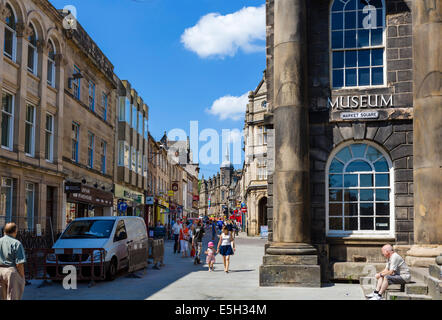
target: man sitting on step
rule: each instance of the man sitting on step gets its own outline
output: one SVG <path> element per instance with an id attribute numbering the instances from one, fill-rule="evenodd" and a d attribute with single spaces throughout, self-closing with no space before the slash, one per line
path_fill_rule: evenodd
<path id="1" fill-rule="evenodd" d="M 387 258 L 387 262 L 386 267 L 382 272 L 376 274 L 377 283 L 376 290 L 371 294 L 366 297 L 372 300 L 382 300 L 382 295 L 387 289 L 389 285 L 394 284 L 404 284 L 410 282 L 411 277 L 409 269 L 404 260 L 399 254 L 395 252 L 392 246 L 387 244 L 382 247 L 382 252 L 383 256 Z"/>

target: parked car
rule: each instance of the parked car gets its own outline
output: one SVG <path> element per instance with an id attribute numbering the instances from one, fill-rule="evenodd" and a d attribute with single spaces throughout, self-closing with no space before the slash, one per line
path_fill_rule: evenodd
<path id="1" fill-rule="evenodd" d="M 132 243 L 135 244 L 144 244 L 147 251 L 148 245 L 148 238 L 147 229 L 144 221 L 141 217 L 123 216 L 117 217 L 101 217 L 79 218 L 71 222 L 53 246 L 54 249 L 100 248 L 104 249 L 105 255 L 104 260 L 106 276 L 108 280 L 113 280 L 119 270 L 128 267 L 128 245 Z M 78 261 L 78 255 L 68 255 L 60 254 L 58 257 L 59 264 L 72 264 Z M 93 255 L 94 263 L 100 263 L 100 251 L 96 251 Z M 91 262 L 91 256 L 87 254 L 81 256 L 81 262 Z M 55 254 L 47 256 L 47 263 L 55 263 L 56 259 Z M 51 276 L 55 273 L 55 266 L 52 270 L 48 267 L 48 271 Z"/>

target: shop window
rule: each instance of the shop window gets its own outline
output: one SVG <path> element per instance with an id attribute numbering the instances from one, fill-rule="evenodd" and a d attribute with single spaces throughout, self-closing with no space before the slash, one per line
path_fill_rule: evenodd
<path id="1" fill-rule="evenodd" d="M 2 93 L 1 120 L 1 133 L 0 131 L 1 145 L 2 147 L 12 151 L 13 147 L 13 139 L 14 117 L 14 96 L 7 93 Z"/>
<path id="2" fill-rule="evenodd" d="M 55 87 L 55 58 L 56 52 L 55 47 L 52 41 L 52 40 L 49 39 L 48 44 L 49 42 L 50 49 L 48 54 L 47 73 L 47 82 L 51 87 Z"/>
<path id="3" fill-rule="evenodd" d="M 394 226 L 392 185 L 393 187 L 393 171 L 391 163 L 387 155 L 372 144 L 358 143 L 344 146 L 333 152 L 327 168 L 326 196 L 327 200 L 327 232 L 329 236 L 358 235 L 376 235 L 393 236 Z"/>
<path id="4" fill-rule="evenodd" d="M 35 146 L 35 107 L 31 105 L 27 105 L 26 108 L 25 129 L 25 154 L 32 157 L 34 156 Z"/>
<path id="5" fill-rule="evenodd" d="M 384 0 L 335 0 L 331 6 L 330 19 L 331 63 L 331 68 L 332 88 L 339 88 L 365 86 L 379 86 L 385 83 L 384 75 L 385 71 L 384 59 L 385 53 L 385 7 Z"/>
<path id="6" fill-rule="evenodd" d="M 38 51 L 37 53 L 37 34 L 34 27 L 32 23 L 29 26 L 30 30 L 31 28 L 31 33 L 28 38 L 28 62 L 27 66 L 29 71 L 35 75 L 37 75 Z"/>
<path id="7" fill-rule="evenodd" d="M 0 183 L 1 181 L 0 198 L 0 225 L 4 225 L 4 224 L 12 221 L 12 213 L 13 191 L 13 180 L 9 178 L 1 178 Z"/>

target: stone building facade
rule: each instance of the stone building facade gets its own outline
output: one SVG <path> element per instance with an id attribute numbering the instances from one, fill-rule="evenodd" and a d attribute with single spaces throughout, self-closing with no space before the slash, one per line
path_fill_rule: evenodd
<path id="1" fill-rule="evenodd" d="M 385 243 L 393 243 L 400 253 L 407 256 L 407 262 L 412 266 L 427 266 L 429 260 L 412 258 L 419 255 L 431 260 L 441 252 L 440 229 L 441 224 L 440 207 L 427 197 L 424 213 L 416 214 L 416 161 L 416 125 L 416 98 L 421 95 L 421 79 L 416 83 L 416 70 L 427 64 L 418 58 L 429 44 L 416 46 L 416 35 L 412 29 L 413 19 L 440 11 L 440 1 L 380 0 L 363 1 L 347 0 L 335 0 L 291 1 L 267 0 L 267 69 L 266 76 L 269 111 L 265 118 L 267 126 L 275 128 L 275 173 L 269 177 L 269 240 L 261 272 L 261 285 L 280 285 L 284 283 L 292 285 L 318 285 L 319 264 L 323 282 L 332 279 L 356 279 L 363 274 L 367 264 L 382 268 L 384 260 L 379 249 Z M 298 270 L 296 264 L 275 268 L 276 255 L 298 255 L 300 251 L 318 258 L 303 261 L 310 271 L 308 275 Z M 429 158 L 427 165 L 440 173 L 440 147 L 428 152 Z M 298 280 L 278 278 L 273 271 L 286 267 L 300 273 Z M 440 178 L 432 181 L 434 198 L 440 198 Z M 440 128 L 432 127 L 432 133 L 428 133 L 429 142 L 434 141 L 433 134 L 440 135 Z M 416 233 L 420 227 L 427 236 L 425 240 Z M 429 245 L 429 250 L 419 251 L 419 245 Z M 440 117 L 440 113 L 432 109 L 435 117 Z M 288 63 L 292 71 L 285 73 Z M 432 97 L 427 88 L 426 96 Z"/>
<path id="2" fill-rule="evenodd" d="M 249 102 L 246 109 L 244 130 L 245 152 L 245 160 L 243 172 L 245 187 L 245 201 L 247 208 L 247 231 L 249 236 L 253 236 L 260 235 L 260 226 L 267 226 L 267 180 L 269 168 L 267 163 L 268 159 L 267 148 L 269 133 L 268 129 L 264 122 L 264 115 L 268 112 L 267 99 L 267 88 L 264 76 L 256 89 L 249 93 Z"/>

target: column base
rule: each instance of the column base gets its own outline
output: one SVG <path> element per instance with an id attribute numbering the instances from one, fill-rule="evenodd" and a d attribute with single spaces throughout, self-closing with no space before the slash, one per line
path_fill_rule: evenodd
<path id="1" fill-rule="evenodd" d="M 312 246 L 307 244 L 281 244 L 271 243 L 266 249 L 266 253 L 263 258 L 263 265 L 260 266 L 260 273 L 259 278 L 260 286 L 293 287 L 321 287 L 321 270 L 318 264 L 318 257 L 316 249 Z"/>

